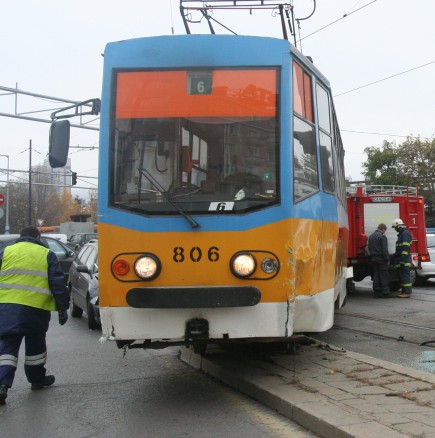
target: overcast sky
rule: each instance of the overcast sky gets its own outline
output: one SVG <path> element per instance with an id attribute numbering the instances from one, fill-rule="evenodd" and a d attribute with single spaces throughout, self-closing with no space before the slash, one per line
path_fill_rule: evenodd
<path id="1" fill-rule="evenodd" d="M 298 48 L 313 58 L 315 64 L 330 81 L 346 154 L 346 175 L 355 180 L 361 180 L 361 163 L 365 161 L 364 147 L 381 146 L 384 140 L 402 142 L 410 135 L 433 138 L 435 131 L 435 0 L 317 0 L 317 9 L 312 17 L 300 23 Z M 102 55 L 107 42 L 149 36 L 185 33 L 179 10 L 179 0 L 16 0 L 2 3 L 2 23 L 0 27 L 0 86 L 14 88 L 34 93 L 74 100 L 82 100 L 101 96 Z M 28 170 L 29 164 L 29 139 L 34 149 L 32 164 L 42 163 L 48 149 L 49 124 L 25 121 L 0 116 L 0 154 L 10 155 L 10 169 Z M 254 11 L 252 15 L 246 12 L 215 13 L 214 17 L 238 33 L 282 38 L 279 20 L 268 12 Z M 96 180 L 80 178 L 98 175 L 97 151 L 71 149 L 72 168 L 79 176 L 79 185 L 96 186 Z M 71 145 L 98 147 L 98 132 L 73 128 Z M 53 107 L 53 103 L 18 96 L 18 113 Z M 313 0 L 293 0 L 296 16 L 303 17 L 312 12 Z M 0 92 L 0 113 L 14 113 L 14 97 Z M 206 33 L 201 25 L 191 25 L 192 33 Z M 0 156 L 0 168 L 6 168 L 7 159 Z M 217 26 L 217 34 L 226 32 Z M 46 114 L 30 114 L 38 118 Z"/>

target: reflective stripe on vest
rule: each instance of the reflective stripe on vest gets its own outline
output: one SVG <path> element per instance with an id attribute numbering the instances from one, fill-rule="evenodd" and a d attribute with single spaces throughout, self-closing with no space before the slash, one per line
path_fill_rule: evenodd
<path id="1" fill-rule="evenodd" d="M 39 245 L 29 242 L 20 242 L 13 245 L 6 247 L 2 261 L 2 268 L 0 271 L 0 303 L 9 303 L 25 305 L 45 310 L 56 310 L 56 304 L 54 298 L 51 294 L 48 281 L 48 266 L 47 257 L 49 249 Z"/>

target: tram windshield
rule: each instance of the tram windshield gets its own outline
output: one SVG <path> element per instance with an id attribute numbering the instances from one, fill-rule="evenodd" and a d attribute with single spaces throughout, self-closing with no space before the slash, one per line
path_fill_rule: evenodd
<path id="1" fill-rule="evenodd" d="M 234 214 L 267 207 L 279 201 L 278 175 L 279 145 L 277 68 L 228 69 L 169 71 L 116 71 L 114 80 L 113 126 L 110 151 L 110 204 L 114 207 L 146 214 L 176 214 L 181 210 L 187 213 L 210 214 L 214 212 Z"/>

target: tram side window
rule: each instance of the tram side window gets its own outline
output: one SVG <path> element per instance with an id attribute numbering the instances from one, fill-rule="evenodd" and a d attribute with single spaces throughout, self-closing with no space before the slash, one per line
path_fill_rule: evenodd
<path id="1" fill-rule="evenodd" d="M 331 120 L 330 103 L 329 95 L 325 89 L 317 83 L 316 86 L 317 108 L 319 129 L 320 151 L 320 159 L 322 175 L 322 182 L 324 192 L 335 193 L 334 165 L 334 161 L 332 143 Z"/>
<path id="2" fill-rule="evenodd" d="M 309 74 L 303 70 L 300 65 L 294 62 L 293 65 L 293 92 L 294 112 L 298 114 L 307 120 L 313 123 L 313 114 L 312 93 L 311 78 Z"/>
<path id="3" fill-rule="evenodd" d="M 336 169 L 337 179 L 337 193 L 340 200 L 343 206 L 347 209 L 346 190 L 345 185 L 344 162 L 344 150 L 339 129 L 334 107 L 332 107 L 332 116 L 334 139 L 334 157 Z"/>
<path id="4" fill-rule="evenodd" d="M 294 201 L 296 202 L 318 191 L 319 189 L 318 166 L 318 161 L 315 130 L 313 123 L 313 113 L 312 84 L 311 77 L 298 63 L 293 63 L 293 103 L 294 107 L 293 126 L 293 172 L 294 194 Z"/>

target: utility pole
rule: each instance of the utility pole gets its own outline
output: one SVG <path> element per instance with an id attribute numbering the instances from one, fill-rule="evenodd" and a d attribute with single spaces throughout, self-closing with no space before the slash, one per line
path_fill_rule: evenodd
<path id="1" fill-rule="evenodd" d="M 29 200 L 28 205 L 29 203 L 28 210 L 28 226 L 32 226 L 32 216 L 31 212 L 32 206 L 32 141 L 30 138 L 29 145 Z"/>
<path id="2" fill-rule="evenodd" d="M 7 159 L 7 178 L 6 197 L 6 215 L 5 230 L 5 234 L 9 234 L 10 232 L 9 219 L 9 172 L 10 174 L 9 165 L 9 155 L 6 155 L 0 154 L 0 156 L 8 158 Z"/>

